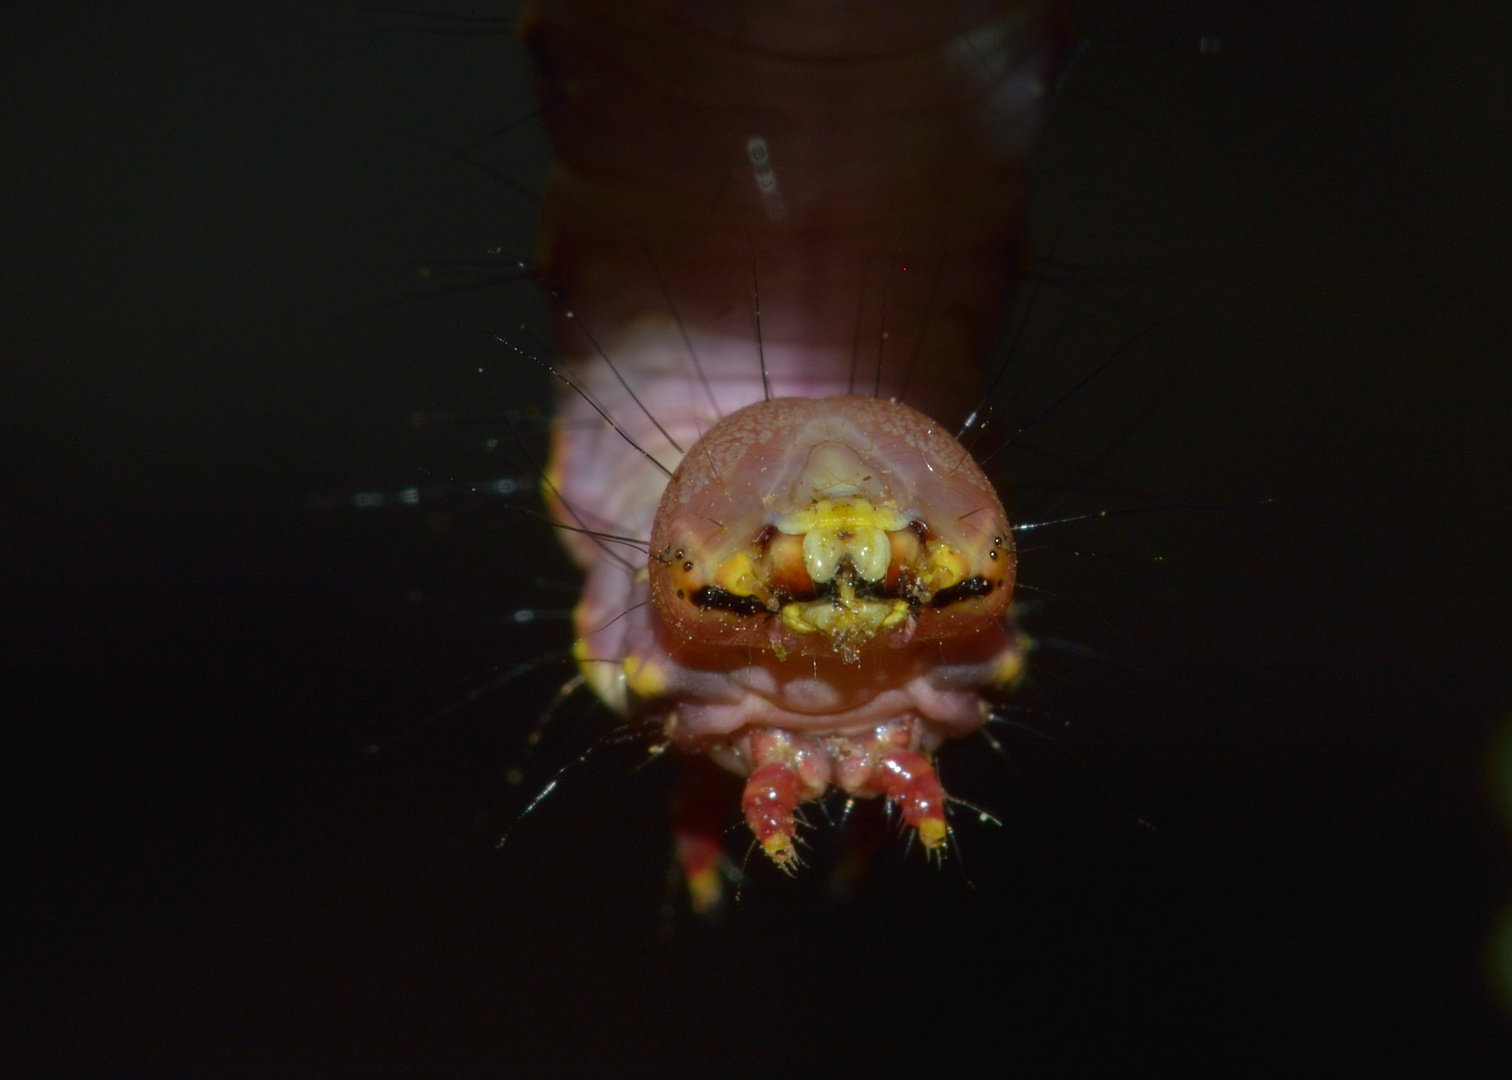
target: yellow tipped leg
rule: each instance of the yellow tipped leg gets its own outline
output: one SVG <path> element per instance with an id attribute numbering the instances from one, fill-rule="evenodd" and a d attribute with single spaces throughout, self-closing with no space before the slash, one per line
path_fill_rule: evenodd
<path id="1" fill-rule="evenodd" d="M 723 894 L 723 885 L 717 864 L 711 863 L 696 871 L 688 874 L 686 878 L 690 904 L 695 914 L 702 916 L 708 915 L 720 906 Z"/>
<path id="2" fill-rule="evenodd" d="M 775 833 L 762 840 L 762 848 L 775 864 L 782 866 L 797 856 L 790 836 L 780 833 Z"/>
<path id="3" fill-rule="evenodd" d="M 795 860 L 796 854 L 792 842 L 796 827 L 794 815 L 798 800 L 800 782 L 796 772 L 789 764 L 770 762 L 755 769 L 747 779 L 742 800 L 746 821 L 763 849 L 777 866 L 787 866 Z"/>
<path id="4" fill-rule="evenodd" d="M 930 816 L 921 819 L 917 825 L 918 836 L 926 850 L 932 850 L 944 844 L 948 834 L 948 826 L 942 816 Z"/>
<path id="5" fill-rule="evenodd" d="M 948 826 L 944 818 L 945 794 L 932 764 L 922 755 L 912 750 L 893 750 L 883 757 L 874 774 L 877 785 L 903 812 L 905 821 L 916 828 L 921 842 L 926 850 L 932 851 L 940 848 L 948 838 Z"/>

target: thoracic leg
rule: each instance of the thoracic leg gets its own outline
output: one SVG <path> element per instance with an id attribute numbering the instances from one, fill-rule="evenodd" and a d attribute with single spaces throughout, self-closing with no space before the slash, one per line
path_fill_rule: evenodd
<path id="1" fill-rule="evenodd" d="M 946 795 L 926 751 L 930 747 L 913 723 L 899 719 L 864 734 L 843 736 L 806 736 L 780 730 L 752 732 L 745 747 L 745 759 L 751 763 L 742 802 L 745 819 L 762 848 L 777 865 L 789 870 L 795 862 L 796 809 L 802 803 L 820 797 L 832 782 L 854 797 L 883 796 L 900 809 L 906 823 L 916 829 L 924 848 L 933 852 L 949 838 L 945 812 Z"/>
<path id="2" fill-rule="evenodd" d="M 746 820 L 758 842 L 778 866 L 787 867 L 797 856 L 792 842 L 796 829 L 794 812 L 798 803 L 799 786 L 796 771 L 788 764 L 774 761 L 760 766 L 748 777 L 743 794 L 742 807 Z"/>
<path id="3" fill-rule="evenodd" d="M 821 739 L 796 735 L 778 728 L 752 732 L 748 741 L 749 758 L 754 766 L 746 781 L 742 802 L 745 818 L 757 840 L 768 855 L 780 868 L 791 869 L 798 858 L 793 842 L 796 829 L 795 811 L 799 804 L 819 798 L 829 786 L 832 772 L 829 752 Z"/>
<path id="4" fill-rule="evenodd" d="M 873 771 L 873 781 L 888 799 L 900 807 L 906 823 L 916 828 L 921 842 L 927 851 L 937 849 L 947 840 L 948 830 L 944 815 L 945 794 L 934 767 L 924 756 L 912 750 L 898 749 L 884 754 Z"/>
<path id="5" fill-rule="evenodd" d="M 730 812 L 738 782 L 735 777 L 699 756 L 689 759 L 680 775 L 672 800 L 675 857 L 686 881 L 690 904 L 696 915 L 714 916 L 723 903 L 725 879 L 732 873 L 723 849 L 722 834 L 730 822 Z"/>

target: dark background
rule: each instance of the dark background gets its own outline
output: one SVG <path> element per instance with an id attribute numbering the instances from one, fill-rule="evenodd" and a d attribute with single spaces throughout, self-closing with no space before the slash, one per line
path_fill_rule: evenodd
<path id="1" fill-rule="evenodd" d="M 1123 5 L 1084 5 L 1089 42 L 1056 105 L 1042 163 L 1036 228 L 1046 275 L 1002 395 L 1009 415 L 1030 416 L 1143 331 L 1120 361 L 1031 432 L 1032 450 L 998 458 L 1020 520 L 1143 505 L 1157 512 L 1024 535 L 1029 629 L 1047 641 L 1000 760 L 976 744 L 945 758 L 946 779 L 1003 818 L 1003 829 L 962 824 L 966 875 L 890 850 L 848 903 L 826 900 L 819 870 L 792 884 L 758 866 L 722 930 L 664 913 L 668 774 L 633 747 L 604 747 L 494 853 L 525 799 L 605 727 L 571 708 L 536 755 L 523 742 L 565 672 L 549 664 L 385 749 L 362 752 L 564 641 L 571 573 L 544 527 L 496 500 L 436 492 L 448 479 L 530 474 L 501 413 L 516 409 L 528 443 L 548 387 L 490 340 L 541 314 L 527 286 L 415 299 L 468 278 L 416 273 L 451 256 L 529 255 L 535 210 L 501 179 L 450 154 L 530 110 L 524 59 L 510 39 L 453 23 L 295 5 L 62 4 L 9 23 L 1 48 L 0 391 L 4 869 L 2 1069 L 9 1075 L 253 1074 L 754 1075 L 966 1070 L 996 1073 L 1340 1069 L 1377 1075 L 1506 1075 L 1512 1042 L 1485 975 L 1494 926 L 1512 902 L 1507 832 L 1490 795 L 1495 732 L 1512 718 L 1508 322 L 1512 22 L 1503 5 Z M 491 170 L 538 190 L 545 147 L 531 122 L 476 149 Z M 353 510 L 351 494 L 426 486 L 419 506 Z"/>

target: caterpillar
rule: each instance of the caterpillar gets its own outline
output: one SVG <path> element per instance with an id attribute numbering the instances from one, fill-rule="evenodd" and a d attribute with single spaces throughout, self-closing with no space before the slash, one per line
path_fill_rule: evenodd
<path id="1" fill-rule="evenodd" d="M 688 763 L 674 836 L 694 908 L 709 911 L 721 901 L 722 774 L 739 778 L 739 805 L 755 841 L 782 870 L 798 867 L 801 806 L 837 787 L 849 797 L 886 799 L 927 851 L 942 854 L 950 833 L 934 752 L 986 723 L 989 700 L 1021 675 L 1025 648 L 1010 607 L 1016 567 L 1012 530 L 992 484 L 953 433 L 970 426 L 986 385 L 982 364 L 1024 268 L 1028 162 L 1044 117 L 1050 79 L 1070 34 L 1065 9 L 1053 0 L 721 4 L 541 0 L 523 11 L 517 32 L 531 52 L 553 157 L 536 265 L 551 294 L 562 384 L 545 487 L 562 540 L 587 577 L 575 617 L 579 673 L 606 705 Z"/>

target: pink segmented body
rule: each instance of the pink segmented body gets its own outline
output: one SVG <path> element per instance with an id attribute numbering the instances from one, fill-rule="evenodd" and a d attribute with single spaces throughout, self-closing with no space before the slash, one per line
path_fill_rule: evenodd
<path id="1" fill-rule="evenodd" d="M 730 5 L 541 0 L 522 16 L 556 159 L 547 190 L 538 263 L 556 302 L 556 332 L 572 389 L 562 395 L 549 474 L 554 514 L 581 529 L 561 535 L 589 577 L 577 613 L 579 665 L 589 684 L 615 711 L 648 724 L 658 740 L 746 777 L 745 820 L 777 863 L 792 867 L 795 808 L 831 788 L 894 801 L 929 849 L 945 843 L 944 795 L 931 762 L 942 741 L 974 732 L 987 719 L 986 697 L 1021 671 L 1022 647 L 1009 610 L 1016 561 L 1008 521 L 990 481 L 939 420 L 957 424 L 982 394 L 981 359 L 998 333 L 1023 262 L 1027 165 L 1043 116 L 1049 76 L 1066 36 L 1063 6 L 1053 0 Z M 699 907 L 714 899 L 709 828 L 685 813 L 677 844 Z M 644 540 L 650 556 L 590 534 Z"/>

